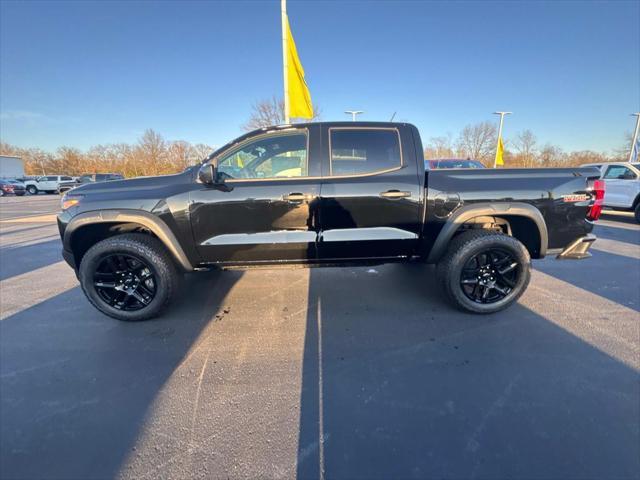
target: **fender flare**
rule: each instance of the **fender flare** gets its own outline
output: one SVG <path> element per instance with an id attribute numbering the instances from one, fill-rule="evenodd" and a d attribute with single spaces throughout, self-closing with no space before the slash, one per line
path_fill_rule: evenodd
<path id="1" fill-rule="evenodd" d="M 194 270 L 193 266 L 186 255 L 178 240 L 166 223 L 157 216 L 145 211 L 122 209 L 107 209 L 109 210 L 92 211 L 79 214 L 71 219 L 66 227 L 64 232 L 63 245 L 64 250 L 72 251 L 71 247 L 72 237 L 77 230 L 85 226 L 100 223 L 136 223 L 142 225 L 156 235 L 158 239 L 162 242 L 172 256 L 185 271 L 189 272 Z"/>
<path id="2" fill-rule="evenodd" d="M 504 215 L 525 217 L 533 221 L 536 225 L 538 229 L 540 237 L 540 253 L 539 258 L 544 258 L 546 254 L 548 243 L 548 233 L 545 221 L 540 211 L 535 207 L 529 204 L 520 202 L 503 203 L 477 203 L 464 206 L 455 211 L 447 220 L 437 237 L 427 259 L 427 263 L 435 263 L 443 256 L 450 241 L 462 224 L 475 217 L 484 216 L 490 216 L 499 217 Z"/>

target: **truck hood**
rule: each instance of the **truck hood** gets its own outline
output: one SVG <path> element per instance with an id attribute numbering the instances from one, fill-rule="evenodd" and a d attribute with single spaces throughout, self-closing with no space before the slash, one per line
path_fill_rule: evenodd
<path id="1" fill-rule="evenodd" d="M 80 186 L 73 189 L 73 194 L 90 195 L 103 193 L 108 194 L 131 191 L 141 192 L 145 190 L 154 190 L 174 184 L 184 179 L 185 174 L 190 176 L 190 170 L 178 174 L 170 175 L 142 177 L 138 177 L 130 179 L 91 183 Z"/>

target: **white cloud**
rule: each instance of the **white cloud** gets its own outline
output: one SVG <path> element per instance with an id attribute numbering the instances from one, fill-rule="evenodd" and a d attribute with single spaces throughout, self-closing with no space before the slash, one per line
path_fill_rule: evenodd
<path id="1" fill-rule="evenodd" d="M 22 120 L 33 121 L 47 118 L 44 114 L 36 112 L 29 111 L 23 110 L 7 110 L 9 111 L 0 112 L 0 120 Z"/>

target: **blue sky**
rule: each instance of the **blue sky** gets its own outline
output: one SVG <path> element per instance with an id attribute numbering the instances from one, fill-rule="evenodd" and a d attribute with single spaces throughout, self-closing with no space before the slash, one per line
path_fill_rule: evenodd
<path id="1" fill-rule="evenodd" d="M 323 120 L 345 120 L 347 108 L 365 110 L 362 120 L 388 120 L 395 111 L 396 119 L 415 123 L 425 138 L 453 133 L 454 137 L 465 124 L 497 119 L 490 113 L 496 110 L 513 110 L 505 125 L 505 137 L 525 128 L 532 129 L 541 143 L 552 142 L 568 150 L 589 149 L 605 151 L 621 146 L 634 121 L 629 113 L 640 110 L 640 1 L 533 1 L 499 2 L 344 1 L 302 2 L 290 0 L 288 7 L 292 28 L 314 103 L 320 106 Z M 63 145 L 85 148 L 99 143 L 134 142 L 146 128 L 153 128 L 169 139 L 221 145 L 239 134 L 254 101 L 281 94 L 282 84 L 279 1 L 132 1 L 12 2 L 1 0 L 0 11 L 0 135 L 3 142 L 52 150 Z"/>

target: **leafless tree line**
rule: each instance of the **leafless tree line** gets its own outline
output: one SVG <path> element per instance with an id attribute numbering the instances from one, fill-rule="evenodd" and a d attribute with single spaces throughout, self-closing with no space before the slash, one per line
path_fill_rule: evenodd
<path id="1" fill-rule="evenodd" d="M 610 153 L 605 153 L 586 150 L 580 151 L 566 152 L 559 147 L 548 143 L 541 145 L 532 131 L 527 129 L 509 138 L 503 139 L 505 145 L 504 158 L 505 167 L 552 167 L 573 166 L 585 163 L 591 163 L 611 161 L 624 161 L 629 153 L 624 146 Z M 448 158 L 469 158 L 478 160 L 489 167 L 493 166 L 495 156 L 497 139 L 497 129 L 494 123 L 488 122 L 482 122 L 464 127 L 455 140 L 451 134 L 445 136 L 431 137 L 425 146 L 424 152 L 427 159 Z M 625 145 L 630 144 L 630 134 L 628 138 Z"/>
<path id="2" fill-rule="evenodd" d="M 6 143 L 0 143 L 0 154 L 19 156 L 24 160 L 26 175 L 62 174 L 75 175 L 98 173 L 119 173 L 129 177 L 168 174 L 179 172 L 203 159 L 212 151 L 212 147 L 202 144 L 194 144 L 184 141 L 167 141 L 159 133 L 148 129 L 134 145 L 124 143 L 95 146 L 84 152 L 74 147 L 62 147 L 52 153 L 36 148 L 19 148 Z"/>
<path id="3" fill-rule="evenodd" d="M 214 149 L 210 145 L 194 144 L 184 141 L 167 141 L 159 133 L 148 129 L 134 145 L 125 143 L 94 146 L 85 152 L 73 147 L 61 147 L 54 154 L 37 148 L 19 148 L 6 143 L 0 143 L 0 154 L 20 156 L 25 162 L 26 175 L 66 174 L 75 175 L 98 173 L 120 173 L 128 177 L 169 174 L 179 172 L 203 159 Z M 557 146 L 549 144 L 541 145 L 535 135 L 529 130 L 525 130 L 505 140 L 504 167 L 549 167 L 572 166 L 584 163 L 625 160 L 628 153 L 625 146 L 610 153 L 587 151 L 566 152 Z M 487 166 L 493 166 L 497 136 L 496 126 L 491 121 L 465 126 L 454 141 L 452 134 L 430 138 L 425 147 L 425 158 L 468 158 L 480 160 Z M 242 127 L 246 130 L 282 123 L 284 106 L 277 98 L 256 103 L 253 107 L 250 120 Z"/>

